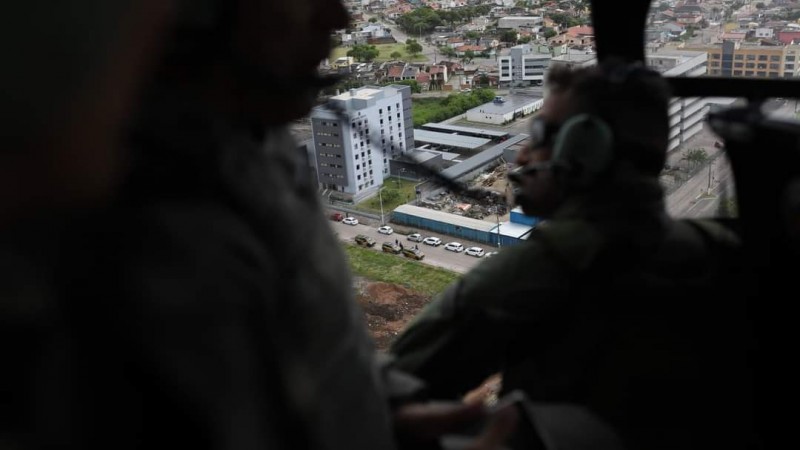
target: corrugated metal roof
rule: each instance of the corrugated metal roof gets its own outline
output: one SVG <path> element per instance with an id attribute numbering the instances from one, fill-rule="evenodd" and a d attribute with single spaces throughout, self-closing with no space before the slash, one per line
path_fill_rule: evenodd
<path id="1" fill-rule="evenodd" d="M 438 131 L 436 130 L 470 133 L 480 133 L 489 136 L 500 138 L 508 135 L 508 132 L 499 131 L 486 129 L 482 129 L 469 127 L 452 125 L 443 123 L 427 123 L 422 126 L 422 128 L 432 131 Z"/>
<path id="2" fill-rule="evenodd" d="M 496 224 L 491 222 L 465 217 L 459 215 L 411 205 L 403 204 L 394 209 L 394 212 L 404 213 L 413 216 L 463 227 L 469 229 L 488 232 L 495 228 Z"/>
<path id="3" fill-rule="evenodd" d="M 502 156 L 504 150 L 528 138 L 528 134 L 518 134 L 501 143 L 487 149 L 474 156 L 469 158 L 458 164 L 452 166 L 442 171 L 441 174 L 450 179 L 457 179 L 462 176 L 475 170 Z"/>
<path id="4" fill-rule="evenodd" d="M 445 133 L 419 129 L 414 129 L 414 140 L 418 142 L 434 144 L 457 148 L 468 149 L 473 150 L 478 148 L 491 142 L 490 139 L 479 138 L 467 136 L 458 135 L 450 133 Z"/>
<path id="5" fill-rule="evenodd" d="M 505 101 L 501 103 L 492 101 L 471 109 L 468 112 L 475 112 L 493 114 L 506 114 L 525 107 L 527 105 L 542 101 L 544 97 L 536 96 L 511 95 L 504 97 Z"/>

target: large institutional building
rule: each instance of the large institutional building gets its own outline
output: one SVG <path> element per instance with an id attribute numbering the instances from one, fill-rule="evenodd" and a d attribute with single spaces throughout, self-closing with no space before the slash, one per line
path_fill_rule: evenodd
<path id="1" fill-rule="evenodd" d="M 709 61 L 708 74 L 713 76 L 740 77 L 792 78 L 800 74 L 800 63 L 797 59 L 800 54 L 800 45 L 786 45 L 774 46 L 752 45 L 732 40 L 727 40 L 716 46 L 708 48 Z"/>
<path id="2" fill-rule="evenodd" d="M 522 86 L 539 85 L 543 83 L 547 71 L 551 60 L 551 55 L 548 48 L 544 47 L 543 51 L 539 51 L 539 48 L 528 44 L 522 44 L 510 48 L 509 55 L 498 57 L 499 73 L 499 81 L 502 86 Z"/>
<path id="3" fill-rule="evenodd" d="M 320 188 L 329 191 L 334 198 L 357 201 L 376 193 L 389 173 L 389 160 L 414 148 L 414 133 L 411 112 L 411 90 L 409 86 L 393 85 L 382 87 L 361 87 L 333 97 L 330 101 L 330 107 L 317 107 L 311 112 L 312 144 L 309 153 L 311 162 L 316 168 L 317 178 Z"/>
<path id="4" fill-rule="evenodd" d="M 675 149 L 702 130 L 704 121 L 712 104 L 726 105 L 731 103 L 733 99 L 697 97 L 675 97 L 670 101 L 669 112 L 670 121 L 669 150 Z M 683 76 L 688 77 L 702 76 L 707 73 L 708 65 L 708 54 L 702 51 L 662 50 L 647 55 L 646 62 L 649 68 L 659 71 L 663 75 L 669 77 Z"/>

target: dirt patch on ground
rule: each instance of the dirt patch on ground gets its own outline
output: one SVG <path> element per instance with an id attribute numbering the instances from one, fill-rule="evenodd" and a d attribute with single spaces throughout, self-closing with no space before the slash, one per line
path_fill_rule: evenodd
<path id="1" fill-rule="evenodd" d="M 430 302 L 431 297 L 414 291 L 400 285 L 382 282 L 376 282 L 356 276 L 354 283 L 357 301 L 364 312 L 368 329 L 374 340 L 378 351 L 386 351 L 393 340 L 405 327 L 409 321 L 419 313 L 422 308 Z M 464 400 L 468 402 L 480 402 L 490 405 L 496 402 L 502 382 L 500 375 L 493 375 L 486 380 L 465 396 Z"/>
<path id="2" fill-rule="evenodd" d="M 354 286 L 357 300 L 365 314 L 367 326 L 379 350 L 386 350 L 392 341 L 413 317 L 431 300 L 430 296 L 419 293 L 400 285 L 381 282 L 374 282 L 367 279 L 357 277 L 354 282 Z"/>

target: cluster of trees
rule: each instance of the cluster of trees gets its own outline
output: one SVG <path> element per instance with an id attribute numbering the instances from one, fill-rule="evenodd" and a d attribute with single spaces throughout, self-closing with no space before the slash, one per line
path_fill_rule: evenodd
<path id="1" fill-rule="evenodd" d="M 447 24 L 454 28 L 458 24 L 470 22 L 473 18 L 488 14 L 492 7 L 489 3 L 485 5 L 468 6 L 443 10 L 435 10 L 429 7 L 424 7 L 418 8 L 397 18 L 396 22 L 401 29 L 408 34 L 428 34 L 432 32 L 435 27 Z"/>
<path id="2" fill-rule="evenodd" d="M 415 99 L 412 105 L 412 111 L 414 119 L 414 126 L 417 127 L 429 122 L 439 122 L 463 114 L 468 110 L 492 100 L 495 95 L 494 91 L 487 89 L 477 89 L 469 93 L 452 94 L 444 98 L 435 98 Z"/>
<path id="3" fill-rule="evenodd" d="M 371 62 L 379 56 L 380 52 L 375 45 L 361 44 L 356 44 L 348 51 L 346 55 L 353 58 L 357 61 L 362 62 Z"/>

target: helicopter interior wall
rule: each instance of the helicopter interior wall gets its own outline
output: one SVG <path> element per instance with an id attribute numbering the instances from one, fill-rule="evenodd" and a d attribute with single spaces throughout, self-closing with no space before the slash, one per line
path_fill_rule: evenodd
<path id="1" fill-rule="evenodd" d="M 758 439 L 757 448 L 772 448 L 795 438 L 788 434 L 797 427 L 792 414 L 784 412 L 785 405 L 796 405 L 797 372 L 790 355 L 795 354 L 796 327 L 794 315 L 789 312 L 800 248 L 800 125 L 767 117 L 762 110 L 762 104 L 770 98 L 796 98 L 800 95 L 797 80 L 781 78 L 735 78 L 698 76 L 694 77 L 667 77 L 676 97 L 731 97 L 746 99 L 746 105 L 739 102 L 729 108 L 709 114 L 708 122 L 719 136 L 733 167 L 739 211 L 738 218 L 718 219 L 741 235 L 744 246 L 739 257 L 742 263 L 739 282 L 744 288 L 740 294 L 746 298 L 755 335 L 752 363 L 755 376 L 754 386 L 743 386 L 740 392 L 730 392 L 731 396 L 743 395 L 754 387 L 756 399 L 753 411 L 743 410 L 752 406 L 742 403 L 743 415 L 754 412 Z M 594 0 L 591 4 L 593 25 L 595 29 L 598 61 L 615 58 L 631 61 L 644 61 L 645 53 L 643 36 L 650 0 L 633 0 L 625 2 L 626 14 L 619 14 L 620 3 Z"/>

